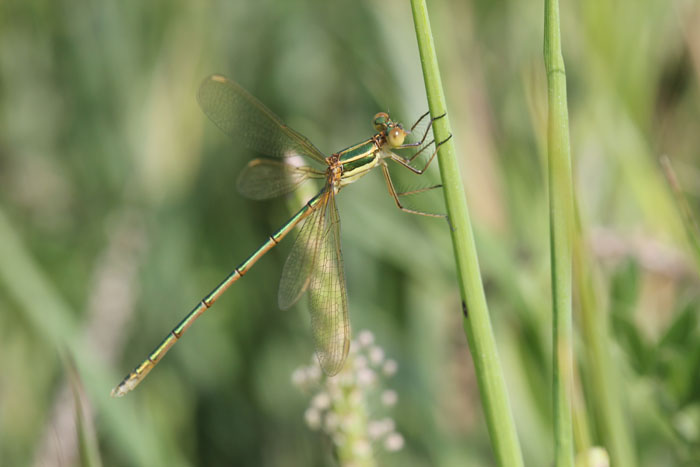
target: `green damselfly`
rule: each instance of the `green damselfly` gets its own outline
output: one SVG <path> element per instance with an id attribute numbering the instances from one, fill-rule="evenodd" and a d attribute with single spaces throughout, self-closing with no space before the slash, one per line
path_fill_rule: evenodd
<path id="1" fill-rule="evenodd" d="M 436 217 L 446 216 L 406 208 L 399 197 L 441 187 L 438 185 L 403 193 L 396 192 L 386 161 L 391 160 L 416 174 L 423 174 L 434 158 L 440 145 L 445 142 L 425 141 L 434 120 L 430 119 L 420 139 L 412 143 L 406 143 L 406 138 L 429 113 L 424 114 L 408 131 L 382 111 L 374 116 L 373 123 L 377 133 L 369 139 L 326 157 L 306 138 L 286 125 L 265 106 L 236 83 L 220 75 L 212 75 L 203 82 L 198 93 L 199 102 L 206 115 L 223 131 L 252 150 L 268 157 L 252 160 L 240 175 L 238 189 L 252 199 L 264 199 L 290 192 L 309 179 L 325 180 L 323 188 L 214 289 L 198 303 L 141 364 L 125 377 L 112 391 L 112 396 L 122 396 L 136 387 L 196 320 L 235 282 L 240 278 L 266 253 L 275 246 L 300 223 L 304 221 L 283 268 L 278 296 L 279 308 L 287 309 L 294 305 L 304 293 L 308 291 L 313 339 L 319 363 L 327 375 L 335 375 L 341 370 L 349 350 L 350 332 L 347 295 L 340 244 L 339 217 L 335 197 L 343 187 L 356 181 L 376 167 L 381 167 L 389 192 L 400 209 L 410 213 Z M 324 170 L 292 164 L 293 156 L 303 156 L 323 166 Z M 423 167 L 419 169 L 411 164 L 434 145 L 433 149 Z M 411 148 L 415 151 L 410 157 L 402 157 L 393 151 Z"/>

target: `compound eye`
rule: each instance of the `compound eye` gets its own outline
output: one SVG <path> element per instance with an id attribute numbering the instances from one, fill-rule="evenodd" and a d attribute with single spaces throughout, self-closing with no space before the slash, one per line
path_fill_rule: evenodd
<path id="1" fill-rule="evenodd" d="M 379 131 L 383 131 L 385 130 L 387 126 L 387 122 L 389 121 L 389 116 L 388 114 L 384 112 L 380 112 L 375 115 L 373 120 L 373 124 L 376 130 Z"/>
<path id="2" fill-rule="evenodd" d="M 400 128 L 396 127 L 388 132 L 387 136 L 387 140 L 390 146 L 395 147 L 401 146 L 404 142 L 406 136 L 406 132 Z"/>

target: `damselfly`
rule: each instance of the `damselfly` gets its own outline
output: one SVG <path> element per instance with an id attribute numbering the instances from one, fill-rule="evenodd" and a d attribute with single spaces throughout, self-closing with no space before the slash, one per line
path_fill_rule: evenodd
<path id="1" fill-rule="evenodd" d="M 243 194 L 255 199 L 264 199 L 290 192 L 309 179 L 324 180 L 323 188 L 213 290 L 201 300 L 140 365 L 127 375 L 121 383 L 112 390 L 112 396 L 122 396 L 136 387 L 196 320 L 235 282 L 244 275 L 266 253 L 275 246 L 299 224 L 304 221 L 283 268 L 278 297 L 279 308 L 287 309 L 294 305 L 304 293 L 308 291 L 312 333 L 319 364 L 328 375 L 335 375 L 341 370 L 349 350 L 350 332 L 347 295 L 340 244 L 339 217 L 335 197 L 343 187 L 356 181 L 376 167 L 381 167 L 390 194 L 399 208 L 410 213 L 436 217 L 446 216 L 410 209 L 402 204 L 400 197 L 440 187 L 439 185 L 403 193 L 396 192 L 386 161 L 392 161 L 416 174 L 423 174 L 434 158 L 440 145 L 445 142 L 426 141 L 434 119 L 430 119 L 421 139 L 407 144 L 406 138 L 429 113 L 424 114 L 408 131 L 382 111 L 374 116 L 373 123 L 377 133 L 369 139 L 326 157 L 306 138 L 286 125 L 265 106 L 236 83 L 220 75 L 213 75 L 205 80 L 199 89 L 198 98 L 203 111 L 223 131 L 252 150 L 269 157 L 252 160 L 242 172 L 238 185 Z M 292 164 L 293 156 L 303 156 L 323 166 L 324 170 Z M 422 154 L 429 156 L 421 169 L 412 164 Z M 403 157 L 393 151 L 414 149 L 410 157 Z M 425 150 L 434 146 L 429 155 Z"/>

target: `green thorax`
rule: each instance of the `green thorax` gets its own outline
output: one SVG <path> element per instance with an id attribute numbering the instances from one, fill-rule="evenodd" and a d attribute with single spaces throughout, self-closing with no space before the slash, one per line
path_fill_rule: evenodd
<path id="1" fill-rule="evenodd" d="M 349 147 L 343 150 L 338 153 L 338 162 L 342 165 L 343 173 L 343 184 L 351 183 L 366 173 L 377 165 L 379 158 L 379 149 L 373 138 Z"/>
<path id="2" fill-rule="evenodd" d="M 369 156 L 377 150 L 374 140 L 370 139 L 349 147 L 339 152 L 339 162 L 344 165 L 347 163 L 355 161 Z"/>

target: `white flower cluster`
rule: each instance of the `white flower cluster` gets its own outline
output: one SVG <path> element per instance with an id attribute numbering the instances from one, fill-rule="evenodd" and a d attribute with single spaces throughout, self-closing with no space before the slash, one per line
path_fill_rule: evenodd
<path id="1" fill-rule="evenodd" d="M 404 446 L 404 439 L 395 429 L 395 424 L 392 418 L 373 419 L 370 417 L 380 409 L 394 406 L 399 401 L 396 391 L 382 388 L 383 380 L 394 375 L 397 370 L 396 360 L 387 359 L 383 349 L 374 343 L 374 335 L 368 330 L 360 332 L 351 344 L 348 358 L 342 371 L 334 377 L 327 377 L 322 371 L 315 357 L 311 365 L 296 369 L 292 375 L 292 383 L 302 390 L 312 395 L 310 404 L 304 415 L 307 425 L 313 430 L 323 430 L 333 441 L 337 449 L 349 452 L 351 457 L 364 458 L 372 456 L 372 449 L 381 446 L 388 452 L 399 451 Z"/>

